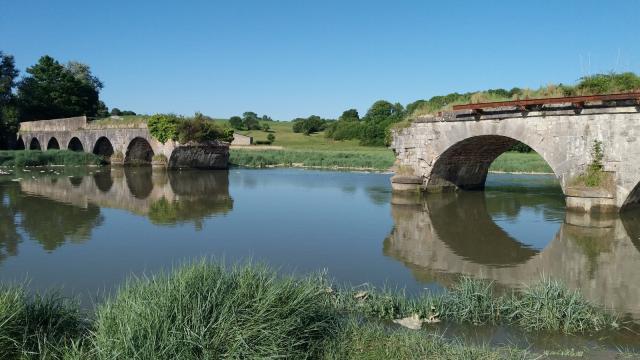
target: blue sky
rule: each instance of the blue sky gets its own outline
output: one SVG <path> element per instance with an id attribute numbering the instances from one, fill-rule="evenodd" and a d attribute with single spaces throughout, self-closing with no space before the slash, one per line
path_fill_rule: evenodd
<path id="1" fill-rule="evenodd" d="M 302 0 L 262 1 L 98 1 L 0 0 L 0 50 L 13 55 L 21 71 L 35 63 L 40 56 L 48 54 L 61 61 L 77 60 L 88 64 L 105 85 L 101 96 L 108 106 L 145 113 L 166 112 L 189 114 L 198 111 L 217 117 L 226 117 L 250 110 L 284 120 L 313 114 L 336 118 L 343 110 L 354 107 L 362 113 L 377 99 L 403 103 L 455 91 L 461 92 L 500 87 L 536 87 L 553 82 L 572 83 L 585 74 L 614 71 L 640 71 L 640 0 L 615 1 L 407 1 L 306 1 Z"/>

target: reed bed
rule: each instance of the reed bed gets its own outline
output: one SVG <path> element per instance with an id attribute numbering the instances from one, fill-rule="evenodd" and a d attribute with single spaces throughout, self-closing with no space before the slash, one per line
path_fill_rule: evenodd
<path id="1" fill-rule="evenodd" d="M 519 349 L 468 345 L 424 332 L 390 326 L 384 321 L 412 316 L 427 320 L 423 326 L 439 321 L 474 325 L 511 325 L 530 331 L 547 331 L 567 333 L 593 333 L 619 328 L 617 315 L 589 303 L 578 292 L 569 290 L 556 281 L 546 280 L 525 289 L 496 295 L 493 284 L 465 277 L 448 290 L 440 294 L 425 293 L 417 297 L 407 297 L 403 292 L 373 289 L 332 288 L 323 276 L 283 277 L 264 265 L 246 264 L 229 267 L 218 263 L 202 261 L 181 266 L 174 271 L 130 280 L 89 314 L 82 314 L 77 303 L 54 294 L 29 296 L 22 287 L 0 287 L 0 358 L 7 359 L 196 359 L 223 358 L 367 359 L 382 358 L 403 359 L 416 358 L 527 358 L 531 354 Z"/>
<path id="2" fill-rule="evenodd" d="M 366 151 L 368 150 L 348 151 L 314 150 L 272 150 L 258 151 L 252 150 L 232 149 L 230 152 L 230 162 L 232 165 L 258 168 L 282 166 L 290 167 L 294 166 L 305 167 L 339 168 L 346 169 L 358 169 L 387 170 L 393 165 L 395 158 L 392 152 L 388 151 Z"/>
<path id="3" fill-rule="evenodd" d="M 60 165 L 72 166 L 99 165 L 102 163 L 102 158 L 92 153 L 82 152 L 76 152 L 68 150 L 49 150 L 45 151 L 35 150 L 8 150 L 6 151 L 0 151 L 0 166 L 13 167 L 41 166 Z"/>

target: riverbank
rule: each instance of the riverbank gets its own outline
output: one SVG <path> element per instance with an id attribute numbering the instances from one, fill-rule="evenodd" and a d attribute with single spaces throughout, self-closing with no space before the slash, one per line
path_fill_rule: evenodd
<path id="1" fill-rule="evenodd" d="M 335 287 L 319 274 L 301 278 L 280 276 L 266 266 L 250 265 L 228 267 L 207 262 L 199 262 L 176 269 L 173 273 L 130 280 L 111 297 L 88 314 L 83 312 L 74 301 L 53 294 L 30 297 L 22 287 L 0 287 L 0 358 L 26 358 L 109 359 L 113 358 L 146 359 L 238 358 L 284 357 L 288 358 L 355 359 L 391 358 L 402 359 L 431 357 L 500 359 L 505 358 L 540 358 L 540 354 L 534 354 L 516 347 L 492 347 L 465 343 L 460 340 L 446 339 L 427 330 L 437 322 L 466 324 L 470 326 L 509 325 L 531 332 L 546 331 L 576 334 L 618 329 L 621 325 L 617 316 L 589 303 L 579 294 L 551 281 L 545 281 L 524 290 L 497 295 L 490 283 L 465 278 L 443 294 L 425 293 L 416 298 L 409 298 L 400 293 L 361 288 L 355 289 Z M 396 322 L 417 330 L 409 330 Z"/>
<path id="2" fill-rule="evenodd" d="M 7 167 L 51 166 L 77 166 L 100 165 L 102 162 L 102 158 L 92 153 L 82 152 L 78 152 L 67 150 L 49 150 L 45 151 L 35 150 L 4 150 L 0 152 L 0 166 Z"/>
<path id="3" fill-rule="evenodd" d="M 280 150 L 268 150 L 230 149 L 230 164 L 238 166 L 261 168 L 270 167 L 301 167 L 335 169 L 366 170 L 373 170 L 382 171 L 387 170 L 393 165 L 395 158 L 392 152 L 386 149 L 374 150 L 369 149 L 340 151 L 315 149 L 311 150 L 284 149 Z"/>

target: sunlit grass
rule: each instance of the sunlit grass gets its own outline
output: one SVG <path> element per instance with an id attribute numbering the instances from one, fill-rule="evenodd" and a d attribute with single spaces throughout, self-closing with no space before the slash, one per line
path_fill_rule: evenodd
<path id="1" fill-rule="evenodd" d="M 16 167 L 35 166 L 62 165 L 98 165 L 102 163 L 102 158 L 92 153 L 84 152 L 76 152 L 68 150 L 49 150 L 45 151 L 35 150 L 9 150 L 5 151 L 0 151 L 0 166 Z"/>
<path id="2" fill-rule="evenodd" d="M 508 152 L 504 153 L 494 160 L 490 167 L 490 171 L 500 172 L 523 173 L 553 173 L 553 171 L 546 161 L 538 154 L 534 152 L 529 153 Z"/>

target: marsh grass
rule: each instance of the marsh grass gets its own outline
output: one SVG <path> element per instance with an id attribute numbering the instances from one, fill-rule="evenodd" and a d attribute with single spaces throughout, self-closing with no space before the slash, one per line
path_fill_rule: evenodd
<path id="1" fill-rule="evenodd" d="M 103 161 L 102 158 L 92 153 L 82 152 L 76 152 L 68 150 L 49 150 L 45 151 L 33 150 L 8 150 L 6 151 L 0 151 L 0 166 L 15 167 L 38 166 L 63 165 L 70 166 L 100 165 Z"/>
<path id="2" fill-rule="evenodd" d="M 237 166 L 255 167 L 260 168 L 278 166 L 295 166 L 312 167 L 333 168 L 387 170 L 392 166 L 395 158 L 391 151 L 347 151 L 313 150 L 309 151 L 299 150 L 271 150 L 261 151 L 237 149 L 230 150 L 230 163 Z"/>
<path id="3" fill-rule="evenodd" d="M 0 292 L 0 358 L 5 359 L 21 358 L 25 359 L 36 359 L 57 358 L 74 341 L 81 339 L 87 333 L 88 323 L 80 311 L 77 303 L 63 297 L 55 293 L 44 295 L 28 296 L 22 288 L 14 287 L 1 287 Z"/>
<path id="4" fill-rule="evenodd" d="M 54 294 L 30 297 L 19 287 L 0 288 L 0 359 L 45 358 L 84 359 L 170 359 L 246 358 L 403 359 L 421 358 L 474 359 L 528 358 L 529 353 L 509 347 L 501 348 L 466 344 L 429 333 L 390 326 L 386 321 L 416 314 L 421 318 L 479 326 L 488 324 L 516 326 L 527 331 L 544 331 L 570 333 L 590 333 L 619 327 L 616 316 L 587 302 L 578 292 L 568 290 L 558 282 L 546 280 L 522 290 L 496 294 L 492 283 L 464 277 L 447 291 L 437 294 L 427 292 L 417 297 L 407 297 L 403 291 L 358 287 L 333 289 L 321 274 L 304 277 L 282 277 L 266 266 L 251 264 L 231 266 L 201 261 L 150 277 L 133 278 L 96 309 L 89 322 L 79 310 L 78 304 Z"/>
<path id="5" fill-rule="evenodd" d="M 362 296 L 362 290 L 351 290 L 339 291 L 335 305 L 345 313 L 360 314 L 368 318 L 385 319 L 389 320 L 418 314 L 422 318 L 433 316 L 440 320 L 473 325 L 513 325 L 528 331 L 556 331 L 569 334 L 574 333 L 591 333 L 619 327 L 618 318 L 614 315 L 589 303 L 577 291 L 569 290 L 558 282 L 546 279 L 521 290 L 515 290 L 499 296 L 494 293 L 494 285 L 489 282 L 463 277 L 458 283 L 442 294 L 426 293 L 419 297 L 409 298 L 399 291 L 369 289 L 364 291 L 367 296 Z"/>
<path id="6" fill-rule="evenodd" d="M 493 161 L 490 167 L 490 171 L 498 172 L 521 173 L 553 173 L 553 171 L 546 161 L 536 152 L 525 153 L 513 152 L 505 152 Z"/>
<path id="7" fill-rule="evenodd" d="M 533 358 L 529 352 L 511 347 L 491 347 L 484 345 L 469 345 L 457 340 L 447 339 L 437 334 L 412 331 L 407 329 L 392 329 L 378 322 L 361 321 L 353 318 L 344 322 L 339 339 L 326 347 L 322 359 L 397 359 L 401 360 L 408 359 L 485 359 L 489 360 L 496 359 L 526 359 Z"/>
<path id="8" fill-rule="evenodd" d="M 201 262 L 178 270 L 170 275 L 160 275 L 150 278 L 131 281 L 121 289 L 116 296 L 98 309 L 94 339 L 101 358 L 154 359 L 233 358 L 306 358 L 318 353 L 319 347 L 337 331 L 337 311 L 332 307 L 323 280 L 313 277 L 301 279 L 277 277 L 274 272 L 262 266 L 234 267 L 227 272 L 223 266 Z"/>

